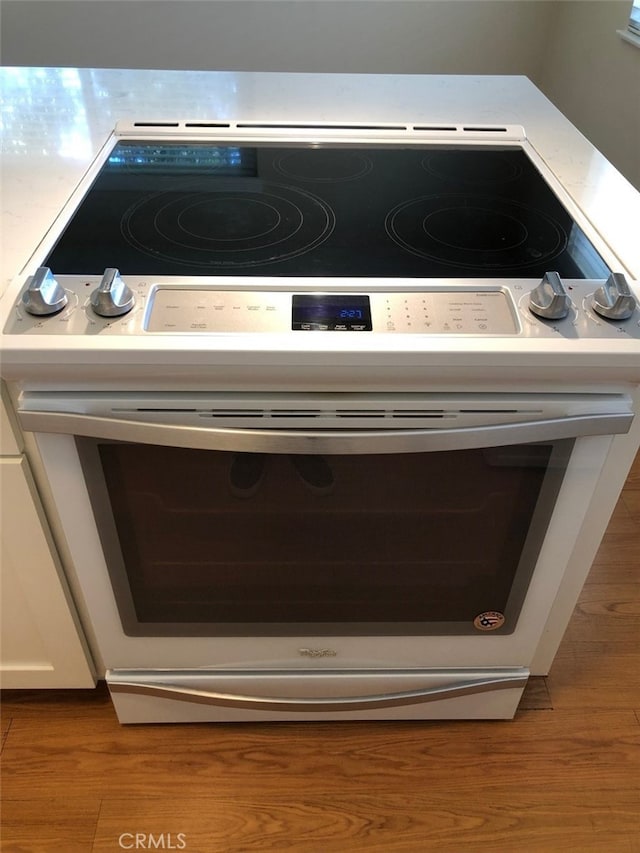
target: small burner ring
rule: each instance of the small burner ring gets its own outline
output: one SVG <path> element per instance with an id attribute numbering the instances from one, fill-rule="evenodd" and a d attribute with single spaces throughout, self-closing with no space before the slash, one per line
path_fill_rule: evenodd
<path id="1" fill-rule="evenodd" d="M 526 205 L 502 198 L 463 194 L 437 194 L 416 198 L 400 203 L 387 214 L 384 226 L 389 237 L 405 251 L 422 258 L 462 268 L 496 270 L 526 267 L 556 258 L 566 247 L 568 238 L 562 226 L 545 213 Z"/>
<path id="2" fill-rule="evenodd" d="M 528 231 L 525 225 L 512 215 L 477 206 L 465 209 L 465 215 L 474 217 L 477 225 L 481 224 L 482 228 L 476 227 L 473 231 L 465 230 L 462 234 L 455 229 L 455 224 L 460 212 L 458 208 L 442 208 L 427 215 L 423 221 L 422 226 L 428 237 L 444 246 L 463 252 L 476 251 L 489 251 L 496 252 L 512 250 L 524 244 L 528 237 Z"/>
<path id="3" fill-rule="evenodd" d="M 280 224 L 282 217 L 275 206 L 265 201 L 254 198 L 244 198 L 240 196 L 220 194 L 213 199 L 198 201 L 188 207 L 184 207 L 176 217 L 176 221 L 181 231 L 190 238 L 194 238 L 218 244 L 221 249 L 225 244 L 261 238 L 273 232 Z M 219 236 L 215 226 L 217 220 L 224 220 L 224 226 L 227 230 L 226 234 Z M 202 234 L 194 228 L 200 229 L 207 225 L 209 230 Z"/>

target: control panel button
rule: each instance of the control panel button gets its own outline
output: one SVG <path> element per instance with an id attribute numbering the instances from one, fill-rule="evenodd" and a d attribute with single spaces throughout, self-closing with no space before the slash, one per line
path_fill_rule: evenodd
<path id="1" fill-rule="evenodd" d="M 593 310 L 606 319 L 617 321 L 628 319 L 634 312 L 636 305 L 636 301 L 623 274 L 619 273 L 611 273 L 606 282 L 595 293 L 593 297 Z"/>
<path id="2" fill-rule="evenodd" d="M 124 315 L 132 309 L 135 302 L 135 298 L 133 293 L 120 276 L 118 269 L 114 268 L 107 268 L 97 289 L 93 291 L 90 300 L 93 311 L 101 317 L 115 317 Z"/>
<path id="3" fill-rule="evenodd" d="M 543 319 L 555 320 L 564 318 L 568 315 L 571 305 L 571 300 L 557 272 L 546 272 L 542 281 L 531 293 L 529 299 L 529 307 L 532 312 Z"/>
<path id="4" fill-rule="evenodd" d="M 57 281 L 48 267 L 43 266 L 38 268 L 32 278 L 22 298 L 23 307 L 28 313 L 37 316 L 45 316 L 54 314 L 60 311 L 67 305 L 68 299 L 66 292 Z"/>

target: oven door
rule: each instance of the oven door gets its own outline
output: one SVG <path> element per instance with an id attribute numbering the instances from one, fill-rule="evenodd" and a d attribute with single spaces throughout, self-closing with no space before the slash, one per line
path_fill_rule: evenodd
<path id="1" fill-rule="evenodd" d="M 554 397 L 469 395 L 460 399 L 415 395 L 402 399 L 342 395 L 270 400 L 243 397 L 130 395 L 110 396 L 34 394 L 24 396 L 20 412 L 23 427 L 34 430 L 70 556 L 71 582 L 83 609 L 99 663 L 108 670 L 112 692 L 127 706 L 143 704 L 142 718 L 128 709 L 126 719 L 166 719 L 147 709 L 173 707 L 179 694 L 193 707 L 189 719 L 288 718 L 442 716 L 442 705 L 455 708 L 445 716 L 474 716 L 478 693 L 486 695 L 481 716 L 512 716 L 526 678 L 528 667 L 582 524 L 612 436 L 630 429 L 630 401 L 619 395 Z"/>

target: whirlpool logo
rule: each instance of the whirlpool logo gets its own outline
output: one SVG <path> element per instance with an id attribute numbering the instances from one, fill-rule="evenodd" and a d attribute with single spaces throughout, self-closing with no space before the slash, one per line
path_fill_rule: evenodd
<path id="1" fill-rule="evenodd" d="M 301 648 L 297 650 L 301 656 L 316 658 L 319 657 L 332 657 L 337 655 L 337 651 L 333 649 L 329 648 Z"/>
<path id="2" fill-rule="evenodd" d="M 183 850 L 187 848 L 187 840 L 185 833 L 162 833 L 155 835 L 151 833 L 146 833 L 134 832 L 136 833 L 125 832 L 119 836 L 118 841 L 120 848 L 127 850 Z"/>

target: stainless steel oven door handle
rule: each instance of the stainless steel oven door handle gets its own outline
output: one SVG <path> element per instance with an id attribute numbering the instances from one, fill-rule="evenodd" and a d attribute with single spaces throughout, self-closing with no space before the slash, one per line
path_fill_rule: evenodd
<path id="1" fill-rule="evenodd" d="M 116 693 L 137 694 L 202 704 L 253 710 L 314 712 L 319 711 L 354 711 L 411 705 L 456 698 L 462 696 L 497 690 L 525 688 L 527 681 L 528 671 L 492 678 L 463 681 L 428 688 L 375 695 L 323 698 L 283 697 L 256 696 L 206 690 L 162 681 L 160 677 L 155 684 L 152 680 L 145 681 L 108 680 L 110 692 Z"/>
<path id="2" fill-rule="evenodd" d="M 628 412 L 607 414 L 583 415 L 485 426 L 444 429 L 314 431 L 266 430 L 189 426 L 62 412 L 19 410 L 20 424 L 27 431 L 66 434 L 129 442 L 236 452 L 305 454 L 356 454 L 426 452 L 501 446 L 583 436 L 623 434 L 629 431 L 634 415 Z"/>

